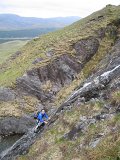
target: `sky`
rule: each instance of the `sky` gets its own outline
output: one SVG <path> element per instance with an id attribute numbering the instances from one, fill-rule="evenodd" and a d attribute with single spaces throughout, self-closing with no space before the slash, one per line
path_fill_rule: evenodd
<path id="1" fill-rule="evenodd" d="M 120 0 L 0 0 L 0 13 L 10 13 L 15 14 L 26 17 L 40 17 L 44 18 L 53 17 L 59 17 L 74 16 L 85 17 L 90 14 L 106 6 L 107 4 L 120 5 Z"/>

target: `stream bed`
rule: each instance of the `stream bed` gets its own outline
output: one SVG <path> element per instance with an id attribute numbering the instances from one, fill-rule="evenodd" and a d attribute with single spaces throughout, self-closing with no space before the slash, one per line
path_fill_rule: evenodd
<path id="1" fill-rule="evenodd" d="M 0 137 L 0 155 L 1 153 L 1 152 L 7 149 L 14 144 L 17 140 L 21 138 L 22 135 L 11 135 L 13 136 Z"/>

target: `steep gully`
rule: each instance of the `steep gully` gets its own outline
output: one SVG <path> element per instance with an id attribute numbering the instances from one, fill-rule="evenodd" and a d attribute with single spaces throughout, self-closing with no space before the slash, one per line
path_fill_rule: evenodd
<path id="1" fill-rule="evenodd" d="M 110 70 L 105 72 L 99 76 L 98 76 L 91 81 L 84 84 L 83 87 L 80 88 L 71 94 L 71 95 L 56 111 L 52 116 L 50 121 L 48 125 L 41 129 L 39 133 L 35 134 L 33 129 L 28 132 L 28 133 L 24 135 L 12 146 L 8 149 L 2 152 L 0 156 L 0 159 L 3 160 L 10 160 L 19 155 L 24 154 L 28 151 L 29 147 L 34 143 L 37 137 L 41 137 L 44 133 L 55 121 L 58 117 L 62 110 L 63 111 L 68 107 L 75 101 L 76 101 L 78 97 L 82 97 L 86 98 L 86 96 L 90 95 L 91 98 L 95 96 L 94 95 L 100 91 L 106 88 L 109 83 L 110 83 L 112 79 L 118 77 L 119 74 L 120 76 L 120 65 L 117 65 L 117 66 Z M 95 119 L 90 119 L 92 120 L 86 120 L 87 123 L 85 124 L 90 124 Z M 82 129 L 81 127 L 74 129 L 75 132 Z M 75 133 L 68 133 L 68 135 L 70 134 L 71 139 Z M 108 118 L 110 116 L 109 114 Z"/>

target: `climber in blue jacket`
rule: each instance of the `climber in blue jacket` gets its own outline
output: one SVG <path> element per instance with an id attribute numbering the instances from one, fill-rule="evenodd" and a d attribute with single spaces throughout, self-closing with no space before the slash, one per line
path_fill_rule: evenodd
<path id="1" fill-rule="evenodd" d="M 46 113 L 44 109 L 42 109 L 40 113 L 39 113 L 37 118 L 40 123 L 45 123 L 46 124 L 48 119 L 48 115 Z"/>
<path id="2" fill-rule="evenodd" d="M 36 132 L 39 126 L 43 126 L 48 123 L 49 118 L 45 111 L 45 109 L 42 109 L 41 112 L 40 111 L 37 115 L 37 127 L 36 125 L 35 130 Z"/>

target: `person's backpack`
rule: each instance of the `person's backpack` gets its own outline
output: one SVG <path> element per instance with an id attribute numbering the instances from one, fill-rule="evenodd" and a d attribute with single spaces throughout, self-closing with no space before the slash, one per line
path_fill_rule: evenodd
<path id="1" fill-rule="evenodd" d="M 40 112 L 39 110 L 37 113 L 37 114 L 34 115 L 34 119 L 37 119 Z"/>

